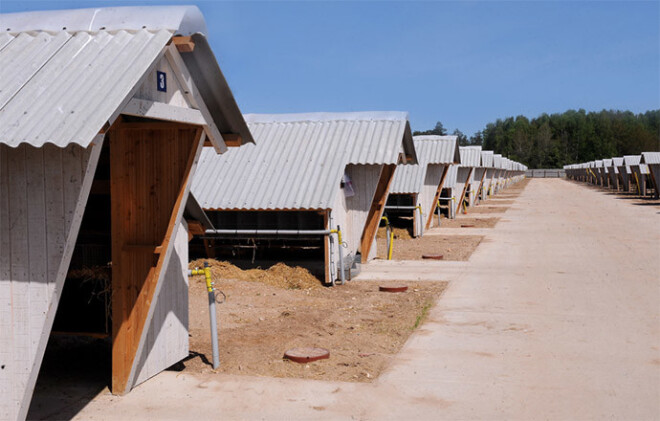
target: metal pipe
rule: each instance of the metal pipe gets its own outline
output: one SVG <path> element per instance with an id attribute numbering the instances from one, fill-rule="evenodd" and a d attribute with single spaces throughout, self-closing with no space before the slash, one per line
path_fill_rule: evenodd
<path id="1" fill-rule="evenodd" d="M 204 262 L 204 269 L 202 270 L 196 269 L 188 271 L 189 276 L 194 275 L 199 275 L 204 274 L 207 288 L 208 296 L 209 312 L 211 332 L 211 336 L 213 359 L 213 367 L 215 371 L 219 366 L 219 351 L 217 327 L 214 284 L 211 277 L 211 272 L 207 262 Z"/>
<path id="2" fill-rule="evenodd" d="M 386 224 L 386 228 L 387 248 L 387 260 L 392 260 L 393 240 L 394 240 L 393 236 L 393 232 L 390 225 L 389 220 L 386 216 L 382 216 L 381 220 L 384 220 Z"/>
<path id="3" fill-rule="evenodd" d="M 334 243 L 332 234 L 328 236 L 329 246 L 329 268 L 332 287 L 336 285 L 336 278 L 333 271 L 334 266 L 333 251 L 333 243 Z"/>
<path id="4" fill-rule="evenodd" d="M 319 229 L 313 230 L 303 230 L 281 229 L 207 229 L 204 234 L 211 235 L 289 235 L 293 236 L 300 235 L 329 235 L 332 231 Z"/>
<path id="5" fill-rule="evenodd" d="M 345 274 L 343 260 L 343 253 L 341 249 L 342 249 L 343 244 L 341 236 L 341 230 L 339 225 L 337 225 L 337 229 L 333 231 L 332 229 L 333 233 L 337 234 L 338 243 L 338 247 L 340 272 L 340 284 L 343 285 L 345 284 Z"/>
<path id="6" fill-rule="evenodd" d="M 385 206 L 385 210 L 413 210 L 417 209 L 417 206 L 412 205 L 408 206 L 395 206 L 389 205 L 391 206 Z"/>

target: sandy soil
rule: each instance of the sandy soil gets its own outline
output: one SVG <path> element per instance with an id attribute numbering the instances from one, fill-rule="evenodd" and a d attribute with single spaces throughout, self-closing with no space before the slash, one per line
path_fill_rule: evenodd
<path id="1" fill-rule="evenodd" d="M 261 282 L 220 279 L 215 286 L 226 295 L 226 302 L 217 305 L 220 328 L 220 367 L 218 371 L 222 373 L 277 377 L 290 377 L 331 380 L 369 382 L 376 378 L 395 356 L 415 328 L 422 323 L 426 314 L 447 286 L 445 282 L 404 283 L 410 287 L 406 293 L 387 293 L 378 291 L 378 285 L 400 285 L 395 281 L 356 281 L 332 288 L 314 287 L 300 289 L 265 284 Z M 191 277 L 190 296 L 190 358 L 183 363 L 185 372 L 200 373 L 212 373 L 207 297 L 203 276 Z M 330 359 L 306 364 L 295 363 L 283 359 L 284 352 L 295 347 L 320 347 L 330 350 Z"/>
<path id="2" fill-rule="evenodd" d="M 490 198 L 485 202 L 482 203 L 481 206 L 495 205 L 499 206 L 500 205 L 511 205 L 515 203 L 515 200 L 499 199 L 496 197 L 493 198 Z"/>
<path id="3" fill-rule="evenodd" d="M 475 228 L 493 228 L 497 223 L 500 219 L 496 217 L 490 218 L 474 218 L 467 216 L 469 217 L 461 217 L 456 219 L 452 219 L 442 218 L 440 228 L 460 228 L 464 225 L 474 225 Z"/>
<path id="4" fill-rule="evenodd" d="M 467 261 L 482 240 L 483 236 L 456 235 L 448 236 L 441 236 L 434 235 L 411 239 L 405 239 L 395 240 L 392 260 L 422 260 L 422 255 L 429 254 L 437 255 L 438 254 L 443 255 L 443 260 L 463 261 Z M 385 258 L 387 247 L 385 239 L 377 239 L 378 254 L 380 258 Z"/>
<path id="5" fill-rule="evenodd" d="M 510 208 L 507 206 L 493 206 L 481 205 L 479 206 L 474 206 L 467 208 L 467 214 L 472 213 L 503 213 Z"/>

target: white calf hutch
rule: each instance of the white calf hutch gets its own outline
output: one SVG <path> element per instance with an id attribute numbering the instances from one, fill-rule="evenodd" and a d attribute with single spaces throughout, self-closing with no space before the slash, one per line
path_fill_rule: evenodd
<path id="1" fill-rule="evenodd" d="M 495 179 L 494 156 L 494 151 L 481 151 L 482 164 L 485 172 L 484 179 L 482 186 L 480 190 L 481 200 L 485 200 L 493 194 L 493 184 Z"/>
<path id="2" fill-rule="evenodd" d="M 141 382 L 188 356 L 187 246 L 188 234 L 183 214 L 192 174 L 205 139 L 219 152 L 252 139 L 205 38 L 206 26 L 197 7 L 139 7 L 5 14 L 0 16 L 3 31 L 0 35 L 0 162 L 0 419 L 25 419 L 54 322 L 60 331 L 106 336 L 112 348 L 111 392 L 122 395 Z M 99 285 L 101 301 L 95 311 L 90 306 L 92 295 L 84 296 L 83 284 L 71 273 L 94 266 L 102 267 L 107 279 Z"/>
<path id="3" fill-rule="evenodd" d="M 460 149 L 461 164 L 458 168 L 456 181 L 459 192 L 457 199 L 457 207 L 464 208 L 474 205 L 478 188 L 485 174 L 482 167 L 481 160 L 481 146 L 462 146 Z"/>
<path id="4" fill-rule="evenodd" d="M 446 206 L 451 199 L 440 197 L 451 165 L 460 163 L 460 158 L 458 141 L 456 136 L 442 136 L 427 135 L 423 136 L 414 136 L 414 142 L 418 163 L 413 165 L 401 165 L 397 166 L 387 202 L 386 211 L 391 220 L 396 215 L 413 215 L 411 220 L 414 237 L 422 234 L 424 230 L 432 227 L 434 222 L 434 216 L 440 200 Z"/>
<path id="5" fill-rule="evenodd" d="M 658 184 L 660 181 L 660 152 L 642 152 L 640 163 L 647 166 L 649 171 L 648 177 L 651 181 L 654 187 L 654 196 L 656 199 L 659 198 L 660 189 Z"/>
<path id="6" fill-rule="evenodd" d="M 307 267 L 328 283 L 351 276 L 350 270 L 376 256 L 375 239 L 396 165 L 403 162 L 416 163 L 416 158 L 407 113 L 397 112 L 358 112 L 354 113 L 322 113 L 244 116 L 257 143 L 219 155 L 210 150 L 203 152 L 198 172 L 193 183 L 193 194 L 215 227 L 206 231 L 204 248 L 207 254 L 228 260 L 240 266 L 263 266 L 280 262 Z M 338 247 L 338 233 L 334 231 L 340 227 L 342 247 Z"/>

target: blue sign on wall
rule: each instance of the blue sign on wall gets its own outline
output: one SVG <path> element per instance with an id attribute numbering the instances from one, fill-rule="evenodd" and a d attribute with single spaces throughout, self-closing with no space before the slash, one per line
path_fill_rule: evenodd
<path id="1" fill-rule="evenodd" d="M 158 91 L 167 92 L 167 85 L 166 74 L 165 72 L 157 71 L 157 89 Z"/>

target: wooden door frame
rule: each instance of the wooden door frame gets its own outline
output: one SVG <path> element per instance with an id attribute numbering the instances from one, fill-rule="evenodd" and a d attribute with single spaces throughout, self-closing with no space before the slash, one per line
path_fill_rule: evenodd
<path id="1" fill-rule="evenodd" d="M 431 226 L 433 216 L 437 208 L 437 204 L 443 188 L 449 169 L 449 165 L 445 165 L 443 171 L 440 182 L 436 190 L 429 214 L 426 224 L 425 228 L 426 230 L 430 229 L 430 224 Z"/>
<path id="2" fill-rule="evenodd" d="M 360 241 L 361 263 L 367 263 L 370 250 L 375 240 L 379 224 L 383 214 L 396 167 L 394 164 L 383 165 L 381 170 L 378 182 L 367 217 Z"/>
<path id="3" fill-rule="evenodd" d="M 201 126 L 180 125 L 180 128 L 195 129 L 195 136 L 192 142 L 195 146 L 191 147 L 178 193 L 167 226 L 162 243 L 154 248 L 153 253 L 158 256 L 156 264 L 148 273 L 143 285 L 130 309 L 125 307 L 131 304 L 123 301 L 119 296 L 113 298 L 113 316 L 123 313 L 117 309 L 128 310 L 128 318 L 121 320 L 117 317 L 113 322 L 112 349 L 112 393 L 122 395 L 130 391 L 133 386 L 137 372 L 138 357 L 143 350 L 146 341 L 148 326 L 152 318 L 157 299 L 165 272 L 164 267 L 171 257 L 174 244 L 173 239 L 178 222 L 182 216 L 185 205 L 184 198 L 189 192 L 193 171 L 202 149 L 204 141 L 204 132 Z M 118 250 L 124 246 L 113 232 L 112 238 L 113 260 Z M 121 123 L 113 127 L 112 134 L 117 135 L 125 123 Z M 134 331 L 130 331 L 131 323 L 124 323 L 132 318 L 137 318 L 134 323 L 137 327 Z M 152 130 L 157 128 L 153 123 L 146 123 L 145 128 Z M 139 128 L 139 123 L 127 123 L 129 128 Z M 172 123 L 165 123 L 163 129 L 172 129 Z M 146 307 L 146 312 L 134 311 L 140 307 Z M 110 166 L 116 168 L 117 163 L 111 159 Z M 113 287 L 116 283 L 122 280 L 113 280 Z M 117 217 L 113 208 L 113 219 Z"/>

